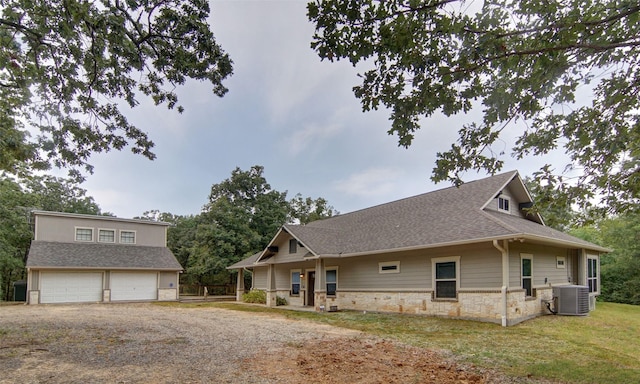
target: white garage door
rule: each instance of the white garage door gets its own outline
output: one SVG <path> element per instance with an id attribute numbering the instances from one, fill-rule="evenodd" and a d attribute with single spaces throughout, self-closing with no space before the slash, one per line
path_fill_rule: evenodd
<path id="1" fill-rule="evenodd" d="M 157 299 L 157 273 L 153 272 L 111 272 L 111 280 L 110 284 L 112 301 L 135 300 L 153 300 Z"/>
<path id="2" fill-rule="evenodd" d="M 42 272 L 41 279 L 40 299 L 41 303 L 89 302 L 102 301 L 103 275 L 101 272 Z"/>

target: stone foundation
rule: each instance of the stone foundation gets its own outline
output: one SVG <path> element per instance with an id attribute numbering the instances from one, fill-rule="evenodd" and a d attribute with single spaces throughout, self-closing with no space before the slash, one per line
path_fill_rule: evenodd
<path id="1" fill-rule="evenodd" d="M 173 301 L 178 300 L 178 290 L 175 288 L 159 288 L 158 291 L 158 301 Z"/>
<path id="2" fill-rule="evenodd" d="M 109 289 L 104 289 L 103 292 L 103 302 L 110 302 L 111 300 L 111 290 Z"/>
<path id="3" fill-rule="evenodd" d="M 327 298 L 325 306 L 336 305 L 341 309 L 368 311 L 407 313 L 434 316 L 468 319 L 501 323 L 503 312 L 503 301 L 501 292 L 497 290 L 460 291 L 456 300 L 441 300 L 433 299 L 433 291 L 427 290 L 423 291 L 401 292 L 373 292 L 351 291 L 338 291 L 336 298 Z M 544 314 L 546 310 L 541 303 L 541 297 L 550 296 L 551 288 L 538 291 L 538 296 L 531 299 L 526 299 L 524 290 L 511 291 L 507 293 L 507 325 L 512 325 L 536 316 Z"/>
<path id="4" fill-rule="evenodd" d="M 339 309 L 364 311 L 406 313 L 412 314 L 467 319 L 492 322 L 500 324 L 502 320 L 504 305 L 501 290 L 479 290 L 459 291 L 457 299 L 453 300 L 434 299 L 432 290 L 416 291 L 393 291 L 387 292 L 351 291 L 343 290 L 337 292 L 336 296 L 327 296 L 325 292 L 315 292 L 315 309 L 328 311 L 331 306 L 335 306 Z M 540 315 L 549 314 L 543 300 L 552 300 L 552 287 L 535 288 L 535 297 L 525 297 L 525 290 L 517 289 L 507 292 L 507 311 L 506 325 L 513 325 Z M 267 291 L 267 306 L 276 306 L 276 297 L 281 296 L 288 300 L 289 305 L 303 306 L 304 300 L 304 291 L 298 296 L 290 296 L 288 291 Z"/>
<path id="5" fill-rule="evenodd" d="M 28 296 L 29 304 L 38 304 L 40 303 L 39 298 L 39 291 L 37 290 L 32 290 L 28 292 Z"/>

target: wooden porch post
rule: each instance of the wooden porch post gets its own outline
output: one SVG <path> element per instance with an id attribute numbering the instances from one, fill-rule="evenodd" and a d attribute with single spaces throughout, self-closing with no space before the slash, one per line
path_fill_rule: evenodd
<path id="1" fill-rule="evenodd" d="M 276 298 L 277 294 L 276 287 L 276 273 L 274 264 L 268 264 L 267 279 L 268 286 L 266 292 L 266 305 L 269 307 L 275 307 L 277 304 Z"/>
<path id="2" fill-rule="evenodd" d="M 237 281 L 236 290 L 236 301 L 240 302 L 241 300 L 242 302 L 242 295 L 244 292 L 245 287 L 244 282 L 244 268 L 240 268 L 238 271 Z"/>
<path id="3" fill-rule="evenodd" d="M 321 258 L 316 260 L 316 266 L 315 268 L 316 274 L 314 291 L 315 295 L 314 302 L 316 311 L 326 310 L 326 279 L 325 260 Z"/>

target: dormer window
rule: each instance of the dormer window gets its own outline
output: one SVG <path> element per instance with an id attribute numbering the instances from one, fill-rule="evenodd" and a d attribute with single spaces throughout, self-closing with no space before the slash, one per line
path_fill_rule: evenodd
<path id="1" fill-rule="evenodd" d="M 297 240 L 295 239 L 290 239 L 289 242 L 289 252 L 290 254 L 294 254 L 297 253 Z"/>
<path id="2" fill-rule="evenodd" d="M 509 212 L 509 199 L 503 197 L 499 197 L 498 200 L 498 206 L 499 210 L 507 212 Z"/>

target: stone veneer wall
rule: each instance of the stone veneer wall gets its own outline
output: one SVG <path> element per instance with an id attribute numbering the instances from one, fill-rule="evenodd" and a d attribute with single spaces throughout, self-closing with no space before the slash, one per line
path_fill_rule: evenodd
<path id="1" fill-rule="evenodd" d="M 158 300 L 161 301 L 174 301 L 178 299 L 178 290 L 175 288 L 159 288 L 158 291 Z"/>
<path id="2" fill-rule="evenodd" d="M 470 319 L 500 323 L 502 318 L 502 293 L 498 290 L 459 291 L 457 301 L 432 299 L 433 292 L 429 290 L 424 291 L 383 292 L 339 291 L 336 297 L 326 297 L 326 307 L 337 305 L 339 309 L 361 310 L 417 314 Z M 537 290 L 538 297 L 526 299 L 524 289 L 507 292 L 507 303 L 508 325 L 512 325 L 528 319 L 545 313 L 546 309 L 541 304 L 541 298 L 551 299 L 551 288 Z"/>
<path id="3" fill-rule="evenodd" d="M 38 290 L 30 290 L 28 294 L 29 295 L 28 300 L 29 300 L 28 303 L 31 304 L 40 304 L 39 300 L 40 296 L 40 291 Z"/>

